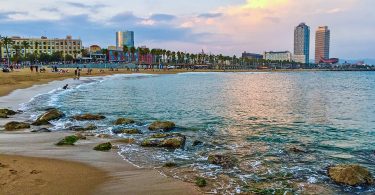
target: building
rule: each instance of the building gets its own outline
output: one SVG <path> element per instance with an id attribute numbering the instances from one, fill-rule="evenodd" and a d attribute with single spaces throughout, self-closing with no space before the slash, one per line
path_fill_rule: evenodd
<path id="1" fill-rule="evenodd" d="M 265 60 L 278 61 L 292 61 L 292 56 L 291 52 L 287 51 L 283 51 L 275 52 L 271 51 L 269 52 L 265 52 L 263 56 L 263 57 Z"/>
<path id="2" fill-rule="evenodd" d="M 125 61 L 126 59 L 126 55 L 123 51 L 123 48 L 121 47 L 112 46 L 108 46 L 108 50 L 107 57 L 108 61 Z"/>
<path id="3" fill-rule="evenodd" d="M 75 57 L 81 52 L 82 46 L 82 41 L 79 39 L 73 39 L 72 36 L 68 36 L 64 39 L 55 38 L 53 39 L 48 39 L 47 37 L 35 38 L 23 38 L 16 36 L 11 37 L 14 44 L 9 46 L 9 53 L 10 57 L 14 56 L 16 53 L 15 45 L 20 48 L 19 52 L 21 55 L 25 55 L 25 53 L 46 53 L 51 54 L 55 52 L 62 52 L 63 56 L 68 55 Z M 5 46 L 1 44 L 1 53 L 0 55 L 2 59 L 7 57 Z M 23 42 L 27 42 L 29 44 L 28 48 L 23 48 Z"/>
<path id="4" fill-rule="evenodd" d="M 310 28 L 304 23 L 300 23 L 296 28 L 295 26 L 294 35 L 294 55 L 293 60 L 296 62 L 309 64 L 309 60 L 310 36 Z"/>
<path id="5" fill-rule="evenodd" d="M 315 49 L 315 63 L 317 64 L 323 59 L 329 59 L 330 40 L 330 31 L 327 26 L 319 26 L 316 32 Z"/>
<path id="6" fill-rule="evenodd" d="M 97 45 L 91 45 L 89 48 L 89 52 L 92 53 L 102 52 L 101 51 L 101 47 Z"/>
<path id="7" fill-rule="evenodd" d="M 263 55 L 259 54 L 251 53 L 247 53 L 246 51 L 242 53 L 242 58 L 253 59 L 263 59 Z"/>
<path id="8" fill-rule="evenodd" d="M 119 31 L 117 32 L 116 33 L 116 46 L 121 48 L 125 45 L 129 48 L 134 47 L 134 32 L 132 31 L 127 31 L 123 32 Z"/>

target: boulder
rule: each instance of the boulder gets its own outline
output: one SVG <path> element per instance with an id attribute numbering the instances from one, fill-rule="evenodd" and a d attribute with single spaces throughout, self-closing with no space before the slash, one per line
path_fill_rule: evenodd
<path id="1" fill-rule="evenodd" d="M 124 125 L 133 124 L 136 122 L 132 119 L 124 118 L 119 118 L 113 123 L 116 125 Z"/>
<path id="2" fill-rule="evenodd" d="M 161 147 L 175 149 L 184 147 L 186 139 L 186 137 L 180 134 L 157 134 L 147 138 L 141 142 L 141 146 L 146 147 Z"/>
<path id="3" fill-rule="evenodd" d="M 112 148 L 112 144 L 109 142 L 105 143 L 99 144 L 93 148 L 94 150 L 99 151 L 107 151 L 111 149 Z"/>
<path id="4" fill-rule="evenodd" d="M 208 161 L 209 163 L 221 166 L 224 168 L 230 168 L 234 167 L 237 163 L 238 161 L 232 154 L 228 153 L 216 153 L 214 154 L 210 154 L 208 157 Z"/>
<path id="5" fill-rule="evenodd" d="M 173 162 L 167 162 L 162 166 L 165 167 L 169 168 L 176 167 L 177 167 L 177 164 Z"/>
<path id="6" fill-rule="evenodd" d="M 30 132 L 37 133 L 50 132 L 52 131 L 46 128 L 41 128 L 36 130 L 34 130 Z"/>
<path id="7" fill-rule="evenodd" d="M 306 151 L 302 148 L 298 146 L 292 146 L 286 149 L 288 150 L 288 151 L 292 153 L 306 153 Z"/>
<path id="8" fill-rule="evenodd" d="M 87 139 L 86 136 L 81 133 L 76 133 L 75 136 L 80 140 L 86 140 Z"/>
<path id="9" fill-rule="evenodd" d="M 10 122 L 6 123 L 4 127 L 5 127 L 5 130 L 9 131 L 21 129 L 25 129 L 30 128 L 30 124 L 29 123 L 21 122 L 11 121 L 13 122 Z"/>
<path id="10" fill-rule="evenodd" d="M 1 113 L 0 111 L 0 118 L 8 118 L 8 115 L 4 113 Z"/>
<path id="11" fill-rule="evenodd" d="M 138 129 L 120 129 L 116 130 L 112 130 L 113 133 L 118 134 L 143 134 L 141 133 L 143 132 Z"/>
<path id="12" fill-rule="evenodd" d="M 165 132 L 173 130 L 175 127 L 175 123 L 168 121 L 156 121 L 152 123 L 148 128 L 149 130 L 154 131 L 158 130 L 167 131 Z"/>
<path id="13" fill-rule="evenodd" d="M 111 137 L 111 135 L 107 134 L 100 134 L 96 137 L 104 139 L 110 139 Z"/>
<path id="14" fill-rule="evenodd" d="M 116 143 L 123 144 L 133 144 L 137 141 L 133 138 L 123 138 L 125 139 L 120 139 L 115 141 Z"/>
<path id="15" fill-rule="evenodd" d="M 79 121 L 92 120 L 101 120 L 106 118 L 105 116 L 96 114 L 81 114 L 83 115 L 79 115 L 73 116 L 74 119 Z"/>
<path id="16" fill-rule="evenodd" d="M 18 113 L 17 112 L 9 109 L 0 109 L 0 114 L 10 115 L 14 115 Z"/>
<path id="17" fill-rule="evenodd" d="M 97 128 L 94 124 L 90 124 L 85 127 L 79 126 L 73 126 L 69 128 L 69 130 L 74 131 L 89 131 L 97 129 Z"/>
<path id="18" fill-rule="evenodd" d="M 194 140 L 196 141 L 193 141 L 192 146 L 196 146 L 204 144 L 203 143 L 203 142 L 198 140 Z"/>
<path id="19" fill-rule="evenodd" d="M 71 145 L 75 145 L 73 144 L 79 140 L 79 138 L 77 136 L 73 135 L 69 136 L 67 136 L 62 139 L 57 143 L 55 144 L 58 146 Z"/>
<path id="20" fill-rule="evenodd" d="M 201 177 L 197 177 L 195 181 L 196 185 L 199 187 L 205 187 L 207 184 L 207 180 L 206 182 L 205 178 Z"/>
<path id="21" fill-rule="evenodd" d="M 64 117 L 64 114 L 60 111 L 57 109 L 49 109 L 49 110 L 37 118 L 37 119 L 32 125 L 40 126 L 41 125 L 46 125 L 50 124 L 49 121 L 56 120 L 61 118 Z"/>
<path id="22" fill-rule="evenodd" d="M 374 181 L 372 176 L 370 172 L 365 168 L 359 165 L 336 165 L 328 168 L 328 175 L 334 182 L 338 183 L 352 186 L 369 185 L 373 185 Z"/>

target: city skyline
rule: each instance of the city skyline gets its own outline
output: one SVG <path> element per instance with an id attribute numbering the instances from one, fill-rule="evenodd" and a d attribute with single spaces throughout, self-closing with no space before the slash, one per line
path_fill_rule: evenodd
<path id="1" fill-rule="evenodd" d="M 154 2 L 157 6 L 143 6 L 149 2 L 145 0 L 137 2 L 121 1 L 114 1 L 108 2 L 99 0 L 91 2 L 85 0 L 73 3 L 69 1 L 50 1 L 42 3 L 37 0 L 31 3 L 18 0 L 5 0 L 0 11 L 0 25 L 3 27 L 0 34 L 6 36 L 39 37 L 43 35 L 50 37 L 62 37 L 68 34 L 81 38 L 84 45 L 98 44 L 103 46 L 116 44 L 113 33 L 121 29 L 133 30 L 137 35 L 136 46 L 145 45 L 153 47 L 192 52 L 196 52 L 203 49 L 208 52 L 239 56 L 244 51 L 255 53 L 262 53 L 266 51 L 293 51 L 293 33 L 295 25 L 304 22 L 309 25 L 311 29 L 315 29 L 319 26 L 329 26 L 335 36 L 331 41 L 331 56 L 346 59 L 375 58 L 375 41 L 372 36 L 375 32 L 374 22 L 375 15 L 370 9 L 375 2 L 367 0 L 346 0 L 342 1 L 334 0 L 328 2 L 319 0 L 313 2 L 290 0 L 236 0 L 232 1 L 226 0 L 218 2 L 211 0 L 201 3 L 197 1 L 182 1 L 172 5 L 166 0 L 158 0 Z M 314 45 L 310 44 L 310 60 L 314 55 Z M 311 36 L 310 42 L 315 42 L 315 37 Z"/>

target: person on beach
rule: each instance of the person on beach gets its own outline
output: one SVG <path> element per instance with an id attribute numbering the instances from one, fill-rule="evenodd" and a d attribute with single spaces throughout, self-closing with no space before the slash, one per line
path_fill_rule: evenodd
<path id="1" fill-rule="evenodd" d="M 38 72 L 38 68 L 40 67 L 36 66 L 35 67 L 37 74 Z"/>
<path id="2" fill-rule="evenodd" d="M 63 88 L 64 90 L 68 89 L 68 84 L 66 84 Z"/>
<path id="3" fill-rule="evenodd" d="M 80 77 L 80 75 L 81 69 L 78 69 L 77 77 L 78 75 L 77 79 L 81 78 Z"/>
<path id="4" fill-rule="evenodd" d="M 78 69 L 79 68 L 75 69 L 75 78 L 73 79 L 77 79 L 78 73 Z"/>

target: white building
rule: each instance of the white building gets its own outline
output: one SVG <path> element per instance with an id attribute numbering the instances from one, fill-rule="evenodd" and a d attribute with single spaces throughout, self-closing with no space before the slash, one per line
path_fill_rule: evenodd
<path id="1" fill-rule="evenodd" d="M 291 52 L 287 51 L 283 51 L 275 52 L 271 51 L 269 52 L 264 52 L 263 58 L 266 60 L 277 61 L 292 61 L 292 56 Z"/>

